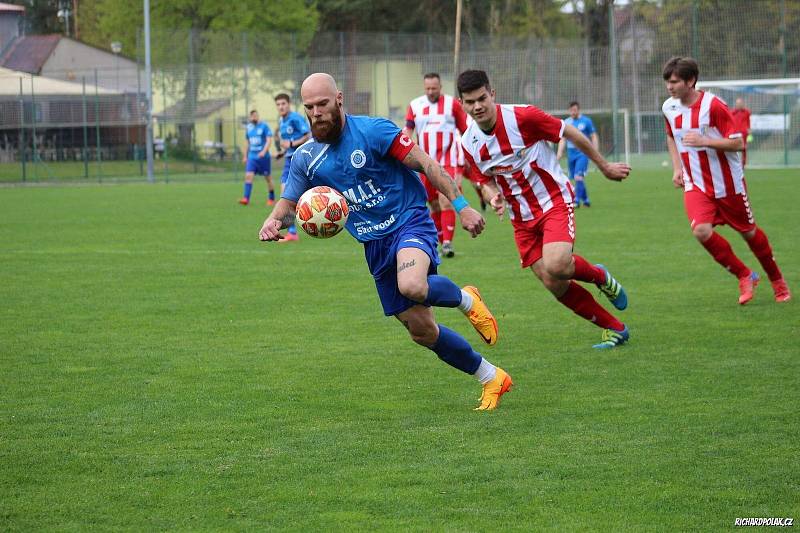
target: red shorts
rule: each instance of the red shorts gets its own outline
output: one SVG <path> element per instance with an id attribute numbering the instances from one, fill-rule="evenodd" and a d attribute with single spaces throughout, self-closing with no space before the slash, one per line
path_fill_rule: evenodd
<path id="1" fill-rule="evenodd" d="M 424 173 L 419 173 L 420 178 L 426 190 L 427 196 L 427 201 L 429 202 L 439 197 L 440 193 L 428 179 Z M 449 166 L 444 166 L 445 171 L 450 175 L 452 179 L 456 180 L 456 175 L 460 176 L 461 174 L 457 168 Z M 459 181 L 458 186 L 460 192 L 461 190 L 461 186 Z"/>
<path id="2" fill-rule="evenodd" d="M 693 230 L 698 224 L 709 223 L 715 226 L 718 225 L 727 224 L 739 233 L 749 232 L 755 228 L 755 223 L 747 194 L 735 194 L 720 198 L 713 198 L 708 196 L 700 190 L 694 189 L 684 193 L 684 202 L 687 215 Z"/>
<path id="3" fill-rule="evenodd" d="M 518 249 L 522 268 L 527 268 L 542 258 L 542 249 L 544 244 L 555 242 L 563 242 L 574 243 L 575 237 L 575 226 L 573 209 L 571 205 L 559 204 L 554 206 L 538 218 L 530 221 L 512 221 L 515 241 Z"/>

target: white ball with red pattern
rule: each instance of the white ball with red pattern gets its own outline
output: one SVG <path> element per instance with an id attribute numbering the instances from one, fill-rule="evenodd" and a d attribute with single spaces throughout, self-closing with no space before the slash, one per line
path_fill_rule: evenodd
<path id="1" fill-rule="evenodd" d="M 306 191 L 300 198 L 296 207 L 297 224 L 310 236 L 323 239 L 333 237 L 344 229 L 349 213 L 346 199 L 336 190 L 326 186 L 317 186 Z"/>

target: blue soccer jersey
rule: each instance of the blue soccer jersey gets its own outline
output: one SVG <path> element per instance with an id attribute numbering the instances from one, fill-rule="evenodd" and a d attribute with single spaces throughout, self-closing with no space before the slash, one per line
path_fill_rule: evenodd
<path id="1" fill-rule="evenodd" d="M 565 124 L 571 125 L 576 128 L 588 138 L 591 138 L 591 135 L 596 132 L 593 122 L 588 116 L 581 115 L 576 119 L 569 117 L 564 120 Z M 576 156 L 582 153 L 571 141 L 567 140 L 567 144 L 568 156 L 571 157 Z"/>
<path id="2" fill-rule="evenodd" d="M 263 122 L 258 122 L 256 125 L 251 122 L 247 124 L 246 133 L 246 138 L 249 144 L 249 149 L 248 158 L 257 158 L 258 153 L 264 149 L 268 138 L 272 136 L 272 132 L 268 125 Z M 269 152 L 265 155 L 268 156 Z"/>
<path id="3" fill-rule="evenodd" d="M 305 118 L 296 112 L 290 111 L 286 117 L 279 118 L 279 131 L 281 140 L 295 141 L 303 136 L 310 131 L 308 124 Z M 291 156 L 298 147 L 291 147 L 286 149 L 286 156 Z"/>
<path id="4" fill-rule="evenodd" d="M 288 182 L 281 197 L 296 202 L 305 191 L 313 187 L 323 185 L 331 187 L 342 193 L 347 200 L 350 212 L 346 228 L 359 242 L 366 242 L 383 238 L 402 226 L 419 209 L 426 209 L 426 192 L 418 175 L 389 153 L 396 141 L 407 147 L 411 145 L 411 141 L 401 133 L 398 127 L 387 119 L 347 115 L 344 129 L 339 139 L 334 144 L 324 144 L 311 139 L 300 147 L 292 158 Z"/>

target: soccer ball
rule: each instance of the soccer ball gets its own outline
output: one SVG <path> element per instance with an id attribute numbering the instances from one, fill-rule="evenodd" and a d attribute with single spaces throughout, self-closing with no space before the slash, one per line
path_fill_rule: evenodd
<path id="1" fill-rule="evenodd" d="M 339 233 L 345 226 L 349 212 L 348 206 L 345 198 L 336 190 L 326 186 L 317 186 L 306 191 L 300 198 L 296 207 L 296 213 L 299 224 L 308 235 L 317 238 L 330 238 Z"/>

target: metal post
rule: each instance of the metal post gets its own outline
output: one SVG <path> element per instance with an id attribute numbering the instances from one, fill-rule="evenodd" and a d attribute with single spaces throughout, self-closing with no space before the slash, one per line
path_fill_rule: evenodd
<path id="1" fill-rule="evenodd" d="M 31 80 L 31 98 L 32 120 L 32 160 L 34 172 L 34 180 L 38 182 L 38 167 L 37 163 L 38 157 L 38 149 L 36 135 L 36 108 L 34 84 L 34 78 L 32 75 Z"/>
<path id="2" fill-rule="evenodd" d="M 691 22 L 692 34 L 692 50 L 693 58 L 699 62 L 698 35 L 698 18 L 699 12 L 698 0 L 692 0 L 692 18 Z"/>
<path id="3" fill-rule="evenodd" d="M 462 7 L 462 0 L 457 0 L 456 11 L 455 32 L 454 55 L 453 71 L 454 79 L 454 85 L 459 74 L 460 49 L 461 43 L 461 29 Z M 454 94 L 456 94 L 456 87 L 454 87 Z"/>
<path id="4" fill-rule="evenodd" d="M 244 80 L 244 87 L 243 92 L 245 107 L 245 109 L 249 109 L 249 78 L 248 55 L 248 51 L 247 47 L 248 43 L 246 31 L 243 35 L 243 46 Z"/>
<path id="5" fill-rule="evenodd" d="M 97 69 L 94 69 L 95 79 L 95 118 L 96 140 L 96 158 L 98 166 L 98 182 L 102 182 L 101 140 L 100 133 L 100 118 L 99 99 L 98 76 Z"/>
<path id="6" fill-rule="evenodd" d="M 166 100 L 166 90 L 165 73 L 163 68 L 161 72 L 162 84 L 162 101 L 163 109 L 162 113 L 164 118 L 164 131 L 162 131 L 163 148 L 163 159 L 165 175 L 165 180 L 168 184 L 169 180 L 168 153 L 168 147 L 169 143 L 167 138 L 168 136 L 166 132 L 167 111 Z"/>
<path id="7" fill-rule="evenodd" d="M 232 117 L 232 130 L 233 140 L 232 157 L 234 161 L 233 169 L 234 171 L 233 179 L 235 180 L 239 171 L 239 158 L 237 153 L 238 149 L 237 142 L 238 133 L 236 111 L 236 81 L 233 70 L 231 66 L 231 77 L 232 83 L 231 87 L 232 91 L 231 99 Z"/>
<path id="8" fill-rule="evenodd" d="M 389 37 L 387 33 L 384 33 L 384 57 L 385 63 L 386 85 L 387 109 L 386 116 L 391 119 L 394 118 L 390 116 L 391 112 L 391 91 L 390 68 L 390 54 Z"/>
<path id="9" fill-rule="evenodd" d="M 22 182 L 26 181 L 26 143 L 25 138 L 24 101 L 23 78 L 19 77 L 20 85 L 20 156 L 22 167 Z"/>
<path id="10" fill-rule="evenodd" d="M 788 69 L 787 48 L 786 41 L 787 37 L 786 28 L 786 20 L 787 16 L 785 0 L 781 0 L 781 25 L 780 29 L 781 35 L 780 39 L 781 49 L 782 74 L 784 78 L 788 77 Z M 789 136 L 788 125 L 789 105 L 788 94 L 783 94 L 783 131 L 784 153 L 784 165 L 788 167 L 789 161 Z"/>
<path id="11" fill-rule="evenodd" d="M 151 59 L 150 30 L 150 11 L 149 0 L 144 0 L 145 61 L 146 106 L 146 148 L 147 170 L 147 175 L 149 183 L 154 183 L 155 179 L 154 174 L 153 131 L 152 120 L 152 82 Z"/>
<path id="12" fill-rule="evenodd" d="M 83 151 L 84 173 L 85 179 L 88 179 L 89 175 L 88 150 L 88 114 L 86 96 L 86 90 L 85 75 L 82 78 L 82 103 L 83 125 Z"/>
<path id="13" fill-rule="evenodd" d="M 139 54 L 140 46 L 139 44 L 140 34 L 137 30 L 137 43 L 136 47 L 137 53 L 137 65 L 136 69 L 137 79 L 137 89 L 135 101 L 135 110 L 136 124 L 139 124 L 139 117 L 141 110 L 141 99 L 140 52 Z M 137 127 L 136 141 L 134 144 L 134 159 L 139 162 L 140 177 L 144 174 L 143 169 L 143 163 L 139 153 L 140 141 L 139 129 Z"/>
<path id="14" fill-rule="evenodd" d="M 613 159 L 617 160 L 618 116 L 617 118 L 618 102 L 618 76 L 617 49 L 615 32 L 614 9 L 613 2 L 609 2 L 608 6 L 609 28 L 609 50 L 611 70 L 611 88 L 612 110 L 612 149 Z"/>
<path id="15" fill-rule="evenodd" d="M 632 68 L 632 79 L 633 101 L 635 124 L 635 128 L 637 140 L 637 154 L 641 155 L 643 151 L 641 125 L 640 100 L 638 72 L 638 63 L 639 59 L 638 52 L 638 41 L 636 21 L 635 5 L 631 5 L 631 22 L 633 45 Z"/>

